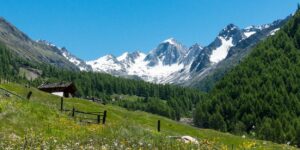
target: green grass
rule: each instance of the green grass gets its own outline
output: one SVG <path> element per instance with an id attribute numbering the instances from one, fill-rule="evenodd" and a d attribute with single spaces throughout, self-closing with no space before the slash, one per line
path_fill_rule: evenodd
<path id="1" fill-rule="evenodd" d="M 42 92 L 34 88 L 26 88 L 23 86 L 15 84 L 2 84 L 0 87 L 8 90 L 25 97 L 30 90 L 34 93 L 29 101 L 21 100 L 14 96 L 8 97 L 4 97 L 4 92 L 0 90 L 0 149 L 10 147 L 13 149 L 19 149 L 23 148 L 31 149 L 35 147 L 51 149 L 87 149 L 95 147 L 98 149 L 124 149 L 127 147 L 135 149 L 141 148 L 142 149 L 192 149 L 222 149 L 231 148 L 232 144 L 234 148 L 243 149 L 296 149 L 286 145 L 277 144 L 270 142 L 250 139 L 237 136 L 208 129 L 201 129 L 182 124 L 161 116 L 151 114 L 139 111 L 131 111 L 112 105 L 103 105 L 80 99 L 75 98 L 65 99 L 65 108 L 70 109 L 73 107 L 82 111 L 102 111 L 107 110 L 108 113 L 105 125 L 91 124 L 80 123 L 69 115 L 69 113 L 62 113 L 59 111 L 60 105 L 60 98 L 50 94 Z M 182 136 L 188 135 L 199 139 L 201 145 L 186 144 L 166 137 L 170 136 Z M 156 132 L 156 126 L 157 120 L 161 120 L 161 132 Z"/>

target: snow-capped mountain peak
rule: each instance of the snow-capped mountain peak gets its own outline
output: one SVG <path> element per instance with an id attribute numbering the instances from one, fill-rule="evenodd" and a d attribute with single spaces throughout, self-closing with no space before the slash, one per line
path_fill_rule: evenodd
<path id="1" fill-rule="evenodd" d="M 171 37 L 171 38 L 164 40 L 163 43 L 168 43 L 174 45 L 178 44 L 176 43 L 178 42 L 174 39 L 176 38 Z"/>
<path id="2" fill-rule="evenodd" d="M 203 47 L 197 43 L 196 43 L 190 47 L 187 54 L 186 54 L 187 56 L 190 52 L 191 54 L 191 52 L 193 49 L 197 49 L 201 50 L 205 47 Z"/>
<path id="3" fill-rule="evenodd" d="M 122 65 L 115 56 L 114 56 L 110 54 L 109 54 L 92 61 L 87 61 L 86 64 L 91 65 L 93 69 L 93 71 L 97 71 L 109 73 L 113 73 L 118 70 L 120 70 L 122 69 Z"/>
<path id="4" fill-rule="evenodd" d="M 131 53 L 127 52 L 123 53 L 121 56 L 117 57 L 117 60 L 120 62 L 124 63 L 128 65 L 129 63 L 133 63 L 136 61 L 134 60 L 141 56 L 143 56 L 147 55 L 139 51 L 135 51 Z"/>
<path id="5" fill-rule="evenodd" d="M 193 45 L 186 51 L 188 51 L 185 55 L 181 62 L 182 63 L 185 65 L 190 65 L 194 60 L 201 52 L 204 48 L 197 43 Z"/>
<path id="6" fill-rule="evenodd" d="M 170 65 L 178 63 L 184 56 L 186 54 L 187 50 L 181 43 L 177 42 L 174 38 L 171 38 L 166 40 L 161 43 L 154 49 L 145 57 L 145 61 L 149 61 L 148 66 L 153 66 L 158 65 L 161 61 L 163 65 Z"/>
<path id="7" fill-rule="evenodd" d="M 233 43 L 237 43 L 240 39 L 242 39 L 244 35 L 243 36 L 242 32 L 239 27 L 233 24 L 231 24 L 227 25 L 219 34 L 218 37 L 222 37 L 227 40 L 230 40 L 228 39 L 233 38 Z"/>
<path id="8" fill-rule="evenodd" d="M 118 62 L 119 61 L 122 61 L 126 59 L 128 56 L 128 52 L 126 52 L 121 55 L 122 56 L 117 57 Z"/>
<path id="9" fill-rule="evenodd" d="M 97 64 L 99 62 L 110 61 L 115 63 L 119 61 L 118 60 L 114 55 L 110 54 L 108 55 L 106 55 L 97 59 L 96 62 Z"/>
<path id="10" fill-rule="evenodd" d="M 226 58 L 230 48 L 234 46 L 246 37 L 240 28 L 233 24 L 228 24 L 224 29 L 219 32 L 219 34 L 215 40 L 215 41 L 210 44 L 207 49 L 208 53 L 210 53 L 211 54 L 207 54 L 209 58 L 209 61 L 214 64 L 219 62 Z"/>
<path id="11" fill-rule="evenodd" d="M 174 38 L 172 37 L 170 38 L 165 40 L 160 44 L 166 44 L 171 45 L 176 47 L 180 50 L 183 50 L 184 48 L 184 46 Z"/>
<path id="12" fill-rule="evenodd" d="M 239 28 L 235 25 L 231 23 L 229 24 L 224 28 L 223 29 L 223 30 L 221 31 L 226 32 L 237 29 Z"/>
<path id="13" fill-rule="evenodd" d="M 256 26 L 253 25 L 249 26 L 243 29 L 242 30 L 245 36 L 245 38 L 248 38 L 258 32 L 261 31 L 262 28 L 260 26 Z"/>

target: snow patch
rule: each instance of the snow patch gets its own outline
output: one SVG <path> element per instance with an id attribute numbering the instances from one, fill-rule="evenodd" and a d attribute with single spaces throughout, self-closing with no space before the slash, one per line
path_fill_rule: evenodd
<path id="1" fill-rule="evenodd" d="M 275 28 L 277 29 L 272 30 L 269 35 L 272 35 L 270 36 L 275 35 L 276 32 L 280 30 L 280 28 Z"/>
<path id="2" fill-rule="evenodd" d="M 247 38 L 248 38 L 257 32 L 253 31 L 250 31 L 248 32 L 244 32 L 244 34 L 246 37 Z"/>
<path id="3" fill-rule="evenodd" d="M 265 24 L 263 25 L 257 25 L 259 26 L 252 25 L 245 28 L 243 29 L 247 30 L 251 30 L 253 29 L 262 30 L 268 28 L 272 25 L 268 24 Z"/>
<path id="4" fill-rule="evenodd" d="M 226 39 L 222 37 L 218 37 L 221 41 L 221 46 L 212 51 L 212 54 L 210 56 L 210 61 L 213 63 L 217 63 L 226 58 L 227 55 L 229 50 L 233 45 L 232 40 L 234 39 L 230 38 L 231 39 L 227 40 Z"/>
<path id="5" fill-rule="evenodd" d="M 75 58 L 70 56 L 70 55 L 65 52 L 63 52 L 62 55 L 68 60 L 72 63 L 78 66 L 80 63 L 80 61 L 79 60 Z"/>

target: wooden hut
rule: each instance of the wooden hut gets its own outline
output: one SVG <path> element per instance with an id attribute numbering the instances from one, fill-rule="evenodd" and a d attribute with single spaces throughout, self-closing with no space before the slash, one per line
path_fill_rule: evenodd
<path id="1" fill-rule="evenodd" d="M 38 87 L 38 89 L 46 92 L 51 93 L 58 96 L 65 97 L 73 97 L 75 92 L 76 92 L 76 88 L 74 84 L 71 82 L 69 82 L 65 83 L 61 82 L 59 83 L 55 83 L 43 84 Z"/>

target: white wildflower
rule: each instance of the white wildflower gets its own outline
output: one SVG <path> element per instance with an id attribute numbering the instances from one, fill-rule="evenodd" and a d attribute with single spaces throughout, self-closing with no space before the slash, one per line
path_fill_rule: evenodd
<path id="1" fill-rule="evenodd" d="M 268 143 L 265 141 L 262 143 L 265 145 Z"/>

